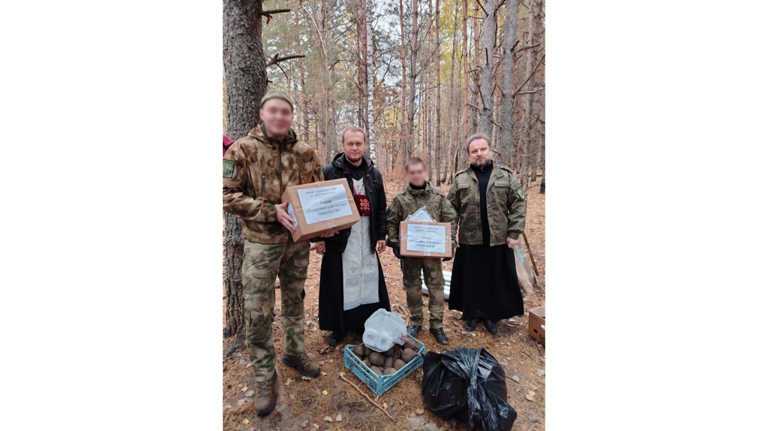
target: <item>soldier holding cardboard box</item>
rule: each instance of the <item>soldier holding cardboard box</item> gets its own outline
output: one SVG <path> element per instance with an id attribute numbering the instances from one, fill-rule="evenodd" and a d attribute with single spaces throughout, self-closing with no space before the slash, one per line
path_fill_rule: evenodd
<path id="1" fill-rule="evenodd" d="M 442 271 L 442 258 L 414 258 L 400 256 L 400 222 L 423 207 L 436 222 L 451 223 L 451 248 L 455 251 L 457 222 L 455 211 L 443 192 L 433 187 L 426 181 L 427 167 L 421 158 L 410 158 L 405 165 L 407 183 L 404 188 L 394 196 L 387 211 L 388 245 L 393 248 L 394 255 L 401 259 L 401 267 L 403 274 L 403 283 L 406 293 L 408 306 L 411 316 L 407 334 L 415 338 L 422 328 L 423 322 L 423 311 L 421 275 L 422 271 L 429 292 L 430 332 L 438 342 L 444 345 L 448 344 L 448 339 L 442 328 L 445 283 Z"/>
<path id="2" fill-rule="evenodd" d="M 297 370 L 304 376 L 315 377 L 320 374 L 320 365 L 309 358 L 304 349 L 304 288 L 309 260 L 309 240 L 294 242 L 289 233 L 293 231 L 293 221 L 286 211 L 288 202 L 280 203 L 282 194 L 288 186 L 322 181 L 321 163 L 315 151 L 308 144 L 297 141 L 295 132 L 290 128 L 293 117 L 293 104 L 284 92 L 272 90 L 262 98 L 260 108 L 261 123 L 227 149 L 223 159 L 223 209 L 239 218 L 244 240 L 244 258 L 242 270 L 246 339 L 258 389 L 253 403 L 258 415 L 265 415 L 272 411 L 276 403 L 275 388 L 275 350 L 273 344 L 272 322 L 275 303 L 275 283 L 278 273 L 281 281 L 281 312 L 284 330 L 284 364 Z"/>

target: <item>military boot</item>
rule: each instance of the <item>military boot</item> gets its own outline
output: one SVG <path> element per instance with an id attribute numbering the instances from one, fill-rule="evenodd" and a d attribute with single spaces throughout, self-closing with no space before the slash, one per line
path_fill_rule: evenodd
<path id="1" fill-rule="evenodd" d="M 309 357 L 305 352 L 298 355 L 286 355 L 284 352 L 283 357 L 283 363 L 287 366 L 295 369 L 304 376 L 311 377 L 316 377 L 321 373 L 320 365 Z"/>
<path id="2" fill-rule="evenodd" d="M 274 374 L 272 378 L 264 381 L 258 382 L 258 391 L 253 403 L 258 416 L 266 416 L 273 410 L 276 404 L 276 399 L 275 384 L 277 376 Z"/>
<path id="3" fill-rule="evenodd" d="M 442 327 L 438 328 L 430 328 L 430 332 L 433 336 L 437 342 L 443 345 L 448 345 L 449 341 Z"/>
<path id="4" fill-rule="evenodd" d="M 407 334 L 411 337 L 416 338 L 420 331 L 421 331 L 422 327 L 421 325 L 412 325 L 407 328 Z"/>

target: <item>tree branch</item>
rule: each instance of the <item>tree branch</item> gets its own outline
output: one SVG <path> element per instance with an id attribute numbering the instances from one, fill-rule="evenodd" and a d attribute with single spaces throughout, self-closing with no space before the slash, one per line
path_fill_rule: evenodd
<path id="1" fill-rule="evenodd" d="M 275 54 L 270 60 L 265 67 L 269 67 L 273 65 L 277 65 L 280 62 L 298 58 L 303 58 L 306 56 L 304 55 L 293 55 L 283 56 L 281 57 L 277 54 Z"/>

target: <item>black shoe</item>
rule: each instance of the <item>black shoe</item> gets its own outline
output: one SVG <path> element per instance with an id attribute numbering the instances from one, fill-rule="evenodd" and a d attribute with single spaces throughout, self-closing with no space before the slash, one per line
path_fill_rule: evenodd
<path id="1" fill-rule="evenodd" d="M 477 324 L 477 320 L 475 319 L 467 319 L 464 326 L 465 330 L 471 332 L 475 331 Z"/>
<path id="2" fill-rule="evenodd" d="M 485 319 L 484 323 L 488 332 L 494 335 L 498 333 L 498 328 L 496 323 L 488 319 Z"/>
<path id="3" fill-rule="evenodd" d="M 332 331 L 328 336 L 327 340 L 329 345 L 332 346 L 337 346 L 341 340 L 340 335 L 337 331 Z"/>
<path id="4" fill-rule="evenodd" d="M 412 325 L 407 328 L 407 333 L 410 337 L 417 338 L 418 333 L 422 330 L 422 326 L 418 325 Z"/>
<path id="5" fill-rule="evenodd" d="M 449 341 L 445 333 L 444 332 L 442 327 L 434 329 L 430 328 L 430 332 L 433 336 L 437 342 L 443 345 L 448 345 Z"/>

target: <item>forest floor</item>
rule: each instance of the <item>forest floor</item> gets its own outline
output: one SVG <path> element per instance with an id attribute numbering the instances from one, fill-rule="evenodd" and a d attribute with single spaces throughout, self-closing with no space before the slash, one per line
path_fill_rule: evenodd
<path id="1" fill-rule="evenodd" d="M 283 365 L 280 360 L 283 350 L 283 331 L 280 315 L 280 290 L 277 289 L 274 335 L 277 363 L 277 406 L 271 414 L 261 419 L 256 415 L 250 398 L 245 401 L 245 395 L 256 388 L 246 347 L 235 353 L 223 362 L 223 416 L 224 430 L 250 431 L 267 430 L 464 430 L 466 425 L 454 420 L 446 421 L 427 409 L 421 398 L 422 367 L 414 371 L 377 399 L 371 390 L 343 365 L 343 345 L 360 343 L 362 334 L 351 333 L 337 348 L 329 347 L 326 340 L 327 332 L 318 329 L 318 299 L 321 256 L 313 251 L 310 256 L 305 303 L 305 347 L 308 354 L 322 365 L 320 377 L 304 381 L 298 372 Z M 512 430 L 545 430 L 545 349 L 528 335 L 528 310 L 545 304 L 545 195 L 539 194 L 539 180 L 531 185 L 528 195 L 526 232 L 540 276 L 535 295 L 524 298 L 525 314 L 499 323 L 498 335 L 491 336 L 480 322 L 473 333 L 466 333 L 458 311 L 445 310 L 444 329 L 451 342 L 448 346 L 439 345 L 425 328 L 418 339 L 426 344 L 427 351 L 442 351 L 459 347 L 484 348 L 500 362 L 507 375 L 508 403 L 519 413 Z M 407 322 L 408 315 L 399 262 L 388 247 L 380 257 L 387 284 L 392 310 L 400 313 Z M 396 419 L 395 423 L 370 403 L 350 385 L 339 378 L 341 372 Z M 402 178 L 385 181 L 388 201 L 403 186 Z M 450 271 L 454 261 L 443 262 L 444 269 Z M 425 298 L 424 317 L 429 317 Z M 513 375 L 519 377 L 518 383 L 512 380 Z M 440 186 L 447 193 L 449 186 Z"/>

